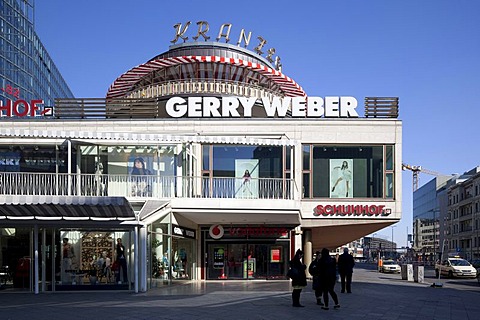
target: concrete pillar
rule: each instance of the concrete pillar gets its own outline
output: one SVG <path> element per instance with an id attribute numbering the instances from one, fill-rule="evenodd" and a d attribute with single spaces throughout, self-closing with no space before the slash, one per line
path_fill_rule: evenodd
<path id="1" fill-rule="evenodd" d="M 307 272 L 307 277 L 311 277 L 311 276 L 308 271 L 308 267 L 312 261 L 312 230 L 310 229 L 306 229 L 308 230 L 303 230 L 304 240 L 304 250 L 303 248 L 304 254 L 304 263 L 307 267 L 306 274 Z"/>

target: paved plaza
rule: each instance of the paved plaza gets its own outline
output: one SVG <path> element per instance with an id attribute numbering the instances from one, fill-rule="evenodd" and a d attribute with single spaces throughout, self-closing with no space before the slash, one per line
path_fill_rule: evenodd
<path id="1" fill-rule="evenodd" d="M 381 274 L 368 265 L 356 264 L 351 294 L 341 294 L 339 283 L 336 287 L 341 307 L 338 311 L 331 308 L 327 312 L 317 307 L 311 285 L 302 292 L 301 299 L 304 308 L 292 308 L 291 303 L 291 289 L 289 281 L 215 281 L 192 283 L 154 289 L 146 293 L 116 292 L 67 292 L 34 294 L 26 293 L 0 291 L 0 319 L 167 319 L 171 320 L 192 319 L 328 319 L 413 319 L 417 320 L 438 319 L 480 319 L 480 287 L 476 280 L 440 280 L 444 285 L 440 288 L 434 288 L 429 285 L 436 280 L 426 274 L 425 283 L 408 282 L 401 279 L 400 275 Z"/>

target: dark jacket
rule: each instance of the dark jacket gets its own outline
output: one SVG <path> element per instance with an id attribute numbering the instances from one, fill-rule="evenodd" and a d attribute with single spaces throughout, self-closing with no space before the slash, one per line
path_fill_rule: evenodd
<path id="1" fill-rule="evenodd" d="M 338 257 L 338 270 L 340 274 L 352 274 L 353 272 L 353 268 L 355 264 L 354 259 L 352 255 L 348 253 L 344 253 Z"/>
<path id="2" fill-rule="evenodd" d="M 290 268 L 295 269 L 296 269 L 295 276 L 291 279 L 292 281 L 292 286 L 305 286 L 307 285 L 306 272 L 306 265 L 302 263 L 300 259 L 296 255 L 289 263 Z"/>
<path id="3" fill-rule="evenodd" d="M 311 263 L 308 270 L 309 270 L 309 272 L 312 277 L 312 288 L 315 290 L 320 289 L 320 272 L 319 263 L 317 259 L 316 259 L 311 262 Z"/>
<path id="4" fill-rule="evenodd" d="M 336 261 L 328 255 L 326 256 L 322 255 L 322 256 L 318 262 L 320 274 L 320 282 L 322 286 L 328 286 L 334 284 L 335 284 L 336 278 Z"/>

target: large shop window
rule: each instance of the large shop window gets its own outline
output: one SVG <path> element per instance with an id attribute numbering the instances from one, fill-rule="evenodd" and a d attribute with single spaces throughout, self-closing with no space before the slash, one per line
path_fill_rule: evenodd
<path id="1" fill-rule="evenodd" d="M 303 145 L 303 198 L 394 198 L 394 167 L 393 146 L 351 146 Z"/>
<path id="2" fill-rule="evenodd" d="M 271 198 L 286 197 L 289 193 L 289 186 L 283 182 L 289 175 L 289 168 L 285 163 L 286 153 L 290 152 L 288 148 L 277 146 L 210 145 L 203 145 L 202 163 L 203 189 L 205 194 L 212 197 L 235 198 Z"/>
<path id="3" fill-rule="evenodd" d="M 128 289 L 129 279 L 133 279 L 132 274 L 132 267 L 133 262 L 130 258 L 131 250 L 131 238 L 128 232 L 83 231 L 76 230 L 60 230 L 56 263 L 56 290 L 80 290 L 79 285 L 90 285 L 92 289 L 101 289 L 101 287 L 112 289 Z"/>
<path id="4" fill-rule="evenodd" d="M 149 275 L 149 288 L 153 288 L 169 284 L 173 281 L 180 280 L 192 280 L 194 271 L 194 265 L 196 258 L 194 250 L 195 244 L 195 230 L 175 225 L 170 225 L 169 220 L 171 219 L 168 215 L 148 226 L 149 227 L 148 240 L 148 253 L 150 258 L 147 264 Z M 169 231 L 169 224 L 171 227 L 171 234 Z M 179 233 L 184 236 L 178 236 Z"/>

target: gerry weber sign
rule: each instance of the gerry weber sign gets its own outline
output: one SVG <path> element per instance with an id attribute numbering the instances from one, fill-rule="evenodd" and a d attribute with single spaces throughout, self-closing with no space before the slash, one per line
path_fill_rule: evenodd
<path id="1" fill-rule="evenodd" d="M 168 100 L 166 104 L 166 111 L 172 118 L 189 117 L 218 118 L 236 118 L 241 117 L 248 118 L 252 117 L 252 109 L 254 106 L 264 108 L 267 117 L 286 117 L 289 110 L 291 111 L 291 117 L 306 117 L 317 118 L 321 117 L 338 118 L 357 118 L 358 114 L 355 110 L 358 104 L 354 97 L 344 97 L 332 96 L 323 98 L 319 97 L 273 97 L 271 100 L 265 97 L 260 99 L 253 97 L 249 98 L 245 97 L 190 97 L 186 98 L 180 97 L 173 97 Z"/>

